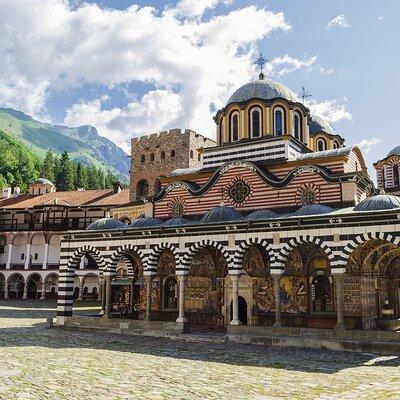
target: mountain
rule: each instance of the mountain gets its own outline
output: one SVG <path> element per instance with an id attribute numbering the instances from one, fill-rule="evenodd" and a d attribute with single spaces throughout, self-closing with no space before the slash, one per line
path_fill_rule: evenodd
<path id="1" fill-rule="evenodd" d="M 50 149 L 55 153 L 60 154 L 64 151 L 67 151 L 73 161 L 80 161 L 85 164 L 92 164 L 110 170 L 125 179 L 126 179 L 129 172 L 129 160 L 126 153 L 122 149 L 106 138 L 100 136 L 95 128 L 89 125 L 85 125 L 78 127 L 69 127 L 44 123 L 36 120 L 27 115 L 22 112 L 7 108 L 0 108 L 0 130 L 1 130 L 24 142 L 42 157 Z"/>

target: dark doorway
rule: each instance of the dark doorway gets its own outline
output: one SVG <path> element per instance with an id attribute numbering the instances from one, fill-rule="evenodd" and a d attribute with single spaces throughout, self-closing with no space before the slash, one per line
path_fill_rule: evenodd
<path id="1" fill-rule="evenodd" d="M 239 296 L 239 320 L 241 321 L 242 325 L 247 325 L 247 304 L 245 299 L 241 296 Z"/>

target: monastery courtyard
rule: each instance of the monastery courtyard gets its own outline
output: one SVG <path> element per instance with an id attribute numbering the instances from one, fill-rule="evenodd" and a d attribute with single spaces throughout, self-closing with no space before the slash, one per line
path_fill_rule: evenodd
<path id="1" fill-rule="evenodd" d="M 44 318 L 55 315 L 55 303 L 48 301 L 9 301 L 0 301 L 0 399 L 236 399 L 367 399 L 400 398 L 400 357 L 317 350 L 278 348 L 244 345 L 187 343 L 166 339 L 115 336 L 108 334 L 47 329 Z M 80 314 L 95 311 L 86 306 L 75 311 Z"/>

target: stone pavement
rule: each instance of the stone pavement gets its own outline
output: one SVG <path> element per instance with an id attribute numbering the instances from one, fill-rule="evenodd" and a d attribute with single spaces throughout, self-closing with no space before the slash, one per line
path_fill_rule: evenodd
<path id="1" fill-rule="evenodd" d="M 305 349 L 287 349 L 245 345 L 188 343 L 156 338 L 117 336 L 103 333 L 73 332 L 46 328 L 44 322 L 45 317 L 55 315 L 55 302 L 1 300 L 0 305 L 0 399 L 167 399 L 384 399 L 400 399 L 400 356 L 379 357 L 375 355 Z M 91 310 L 81 308 L 79 312 L 87 313 Z"/>

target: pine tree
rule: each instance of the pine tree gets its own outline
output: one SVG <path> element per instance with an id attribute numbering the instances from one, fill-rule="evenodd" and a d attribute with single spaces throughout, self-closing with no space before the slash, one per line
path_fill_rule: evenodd
<path id="1" fill-rule="evenodd" d="M 100 182 L 97 169 L 92 165 L 91 164 L 88 168 L 88 188 L 93 190 L 98 189 L 100 189 L 101 185 L 101 182 Z"/>
<path id="2" fill-rule="evenodd" d="M 65 150 L 60 157 L 59 170 L 58 174 L 56 178 L 56 186 L 59 191 L 70 191 L 74 189 L 74 170 L 68 154 Z"/>
<path id="3" fill-rule="evenodd" d="M 49 150 L 46 154 L 45 158 L 43 162 L 42 173 L 42 177 L 54 182 L 55 178 L 55 158 L 52 152 L 52 151 Z"/>
<path id="4" fill-rule="evenodd" d="M 79 161 L 76 165 L 75 176 L 75 188 L 77 189 L 84 188 L 82 189 L 87 189 L 88 187 L 88 183 L 87 170 Z"/>

